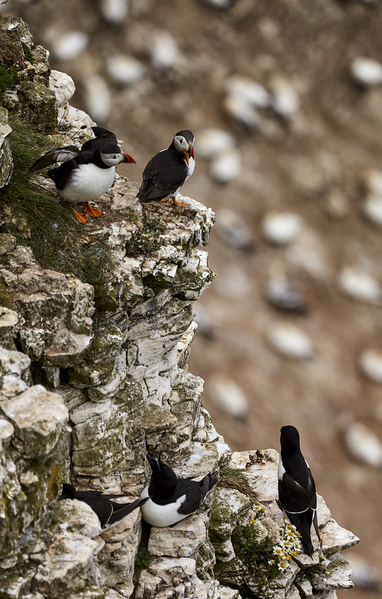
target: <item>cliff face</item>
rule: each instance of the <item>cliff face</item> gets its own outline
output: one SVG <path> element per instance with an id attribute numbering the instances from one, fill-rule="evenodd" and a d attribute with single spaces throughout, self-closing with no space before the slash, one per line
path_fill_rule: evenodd
<path id="1" fill-rule="evenodd" d="M 142 206 L 136 199 L 137 185 L 121 177 L 102 199 L 103 217 L 81 228 L 55 199 L 49 198 L 23 212 L 8 190 L 20 174 L 17 160 L 2 209 L 0 284 L 1 385 L 0 394 L 0 597 L 16 599 L 95 597 L 211 597 L 229 599 L 254 595 L 263 598 L 328 596 L 333 590 L 351 588 L 349 565 L 338 552 L 359 541 L 352 533 L 341 528 L 332 518 L 324 501 L 320 498 L 318 514 L 323 546 L 311 559 L 301 553 L 299 542 L 291 536 L 298 549 L 295 556 L 286 542 L 291 537 L 276 505 L 278 453 L 273 450 L 232 453 L 202 407 L 203 381 L 187 371 L 187 361 L 195 328 L 192 305 L 213 280 L 204 250 L 215 218 L 211 210 L 190 198 L 183 198 L 188 207 Z M 148 530 L 141 541 L 141 514 L 138 509 L 111 528 L 103 532 L 96 516 L 86 504 L 76 501 L 56 501 L 63 480 L 72 480 L 78 487 L 139 494 L 149 478 L 146 450 L 158 455 L 180 475 L 198 477 L 220 469 L 220 481 L 199 512 L 173 528 Z M 13 139 L 27 122 L 38 127 L 39 101 L 45 109 L 41 130 L 46 137 L 58 115 L 61 133 L 47 139 L 57 146 L 90 133 L 90 117 L 67 105 L 74 88 L 69 77 L 55 72 L 50 78 L 47 63 L 36 58 L 36 50 L 23 22 L 2 20 L 2 34 L 18 38 L 23 55 L 16 84 L 5 96 L 13 132 L 4 139 L 10 160 Z M 45 222 L 41 247 L 36 244 L 36 223 L 32 218 L 37 209 Z M 32 95 L 35 109 L 24 110 L 21 103 Z M 35 182 L 47 189 L 39 192 L 49 197 L 49 184 L 39 177 Z M 66 230 L 67 240 L 58 241 L 56 229 Z M 41 202 L 31 182 L 30 189 L 35 202 Z"/>

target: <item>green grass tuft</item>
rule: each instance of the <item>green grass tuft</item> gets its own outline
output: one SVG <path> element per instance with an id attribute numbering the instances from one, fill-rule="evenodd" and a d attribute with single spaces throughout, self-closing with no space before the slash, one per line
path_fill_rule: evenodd
<path id="1" fill-rule="evenodd" d="M 16 67 L 14 66 L 7 68 L 4 64 L 0 64 L 0 107 L 3 103 L 4 99 L 4 93 L 7 88 L 12 88 L 18 83 L 19 79 L 18 71 Z"/>
<path id="2" fill-rule="evenodd" d="M 25 63 L 25 57 L 20 43 L 15 38 L 14 33 L 0 28 L 0 107 L 3 103 L 4 99 L 4 93 L 6 89 L 14 88 L 19 81 L 19 76 L 18 71 L 24 67 Z M 0 27 L 2 20 L 0 16 Z"/>
<path id="3" fill-rule="evenodd" d="M 256 497 L 250 486 L 248 481 L 244 473 L 239 470 L 226 466 L 220 470 L 218 486 L 235 489 L 239 491 L 243 494 L 250 498 L 252 501 L 256 501 Z"/>
<path id="4" fill-rule="evenodd" d="M 143 222 L 143 228 L 136 233 L 127 244 L 126 248 L 128 256 L 132 256 L 144 253 L 145 254 L 154 251 L 160 244 L 159 236 L 166 228 L 165 223 L 159 219 L 151 219 L 144 215 Z"/>

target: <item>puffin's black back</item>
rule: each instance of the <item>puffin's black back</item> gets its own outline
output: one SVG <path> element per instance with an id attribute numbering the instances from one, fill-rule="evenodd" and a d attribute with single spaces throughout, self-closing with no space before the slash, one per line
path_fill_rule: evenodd
<path id="1" fill-rule="evenodd" d="M 138 197 L 142 203 L 153 201 L 158 201 L 174 193 L 177 189 L 183 185 L 187 175 L 188 169 L 183 156 L 177 152 L 172 143 L 170 148 L 155 155 L 149 162 L 145 168 L 142 175 L 142 183 L 138 192 Z"/>
<path id="2" fill-rule="evenodd" d="M 190 130 L 182 130 L 175 135 L 169 147 L 165 150 L 158 153 L 149 161 L 144 170 L 142 176 L 142 182 L 137 195 L 142 203 L 153 201 L 159 201 L 173 194 L 183 185 L 189 173 L 187 161 L 185 159 L 185 154 L 184 150 L 178 151 L 175 144 L 175 138 L 181 136 L 185 138 L 188 144 L 192 144 L 194 140 L 194 136 Z"/>

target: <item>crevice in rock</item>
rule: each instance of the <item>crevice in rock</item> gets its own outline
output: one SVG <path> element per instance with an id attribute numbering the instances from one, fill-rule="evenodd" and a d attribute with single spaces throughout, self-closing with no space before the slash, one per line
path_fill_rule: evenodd
<path id="1" fill-rule="evenodd" d="M 23 352 L 23 349 L 19 334 L 18 336 L 17 334 L 14 339 L 14 344 L 17 351 L 22 352 Z"/>
<path id="2" fill-rule="evenodd" d="M 69 384 L 70 380 L 69 373 L 69 368 L 60 368 L 59 373 L 59 375 L 60 385 L 64 385 Z"/>
<path id="3" fill-rule="evenodd" d="M 30 368 L 31 375 L 33 384 L 36 385 L 41 385 L 51 387 L 48 383 L 44 369 L 39 362 L 32 362 Z"/>

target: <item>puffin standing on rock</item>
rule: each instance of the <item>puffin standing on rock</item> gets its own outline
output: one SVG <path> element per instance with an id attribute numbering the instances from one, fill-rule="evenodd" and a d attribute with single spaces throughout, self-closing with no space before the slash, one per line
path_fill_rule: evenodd
<path id="1" fill-rule="evenodd" d="M 142 506 L 142 514 L 145 521 L 150 524 L 157 527 L 167 527 L 175 524 L 197 511 L 208 493 L 218 481 L 218 476 L 216 472 L 208 474 L 200 482 L 193 481 L 192 477 L 184 479 L 177 476 L 171 468 L 153 455 L 147 455 L 152 471 L 150 483 L 141 493 L 141 500 L 148 500 Z"/>
<path id="2" fill-rule="evenodd" d="M 195 166 L 195 159 L 193 146 L 195 139 L 191 131 L 187 130 L 182 130 L 177 133 L 168 149 L 163 150 L 157 154 L 150 160 L 145 168 L 142 176 L 143 180 L 138 192 L 137 196 L 142 203 L 146 203 L 154 201 L 161 202 L 165 202 L 170 198 L 173 204 L 180 206 L 186 206 L 186 203 L 176 201 L 175 197 L 178 191 L 189 177 L 193 174 Z"/>
<path id="3" fill-rule="evenodd" d="M 55 149 L 40 157 L 32 166 L 29 172 L 35 172 L 58 162 L 62 163 L 59 167 L 49 170 L 47 174 L 54 181 L 59 195 L 62 200 L 68 203 L 78 221 L 83 224 L 87 222 L 87 215 L 98 217 L 102 215 L 101 211 L 91 206 L 89 202 L 104 194 L 113 184 L 115 173 L 115 168 L 120 162 L 135 163 L 133 158 L 123 152 L 115 134 L 101 127 L 93 127 L 92 129 L 96 137 L 84 143 L 80 150 L 75 146 L 69 146 Z M 87 203 L 83 213 L 77 212 L 75 206 L 82 203 Z"/>
<path id="4" fill-rule="evenodd" d="M 275 500 L 280 508 L 284 512 L 300 534 L 304 551 L 308 556 L 312 557 L 314 549 L 311 539 L 311 526 L 313 522 L 317 536 L 320 542 L 317 517 L 317 499 L 315 483 L 310 469 L 300 450 L 300 440 L 298 430 L 293 426 L 282 426 L 280 435 L 281 449 L 278 472 L 278 480 L 279 500 Z"/>
<path id="5" fill-rule="evenodd" d="M 73 485 L 67 483 L 63 483 L 62 493 L 59 499 L 76 499 L 87 503 L 97 515 L 103 528 L 110 526 L 121 520 L 135 509 L 139 507 L 147 501 L 147 499 L 137 499 L 129 503 L 119 503 L 110 500 L 120 497 L 126 497 L 126 495 L 110 495 L 104 494 L 99 491 L 90 490 L 86 491 L 77 491 Z"/>

